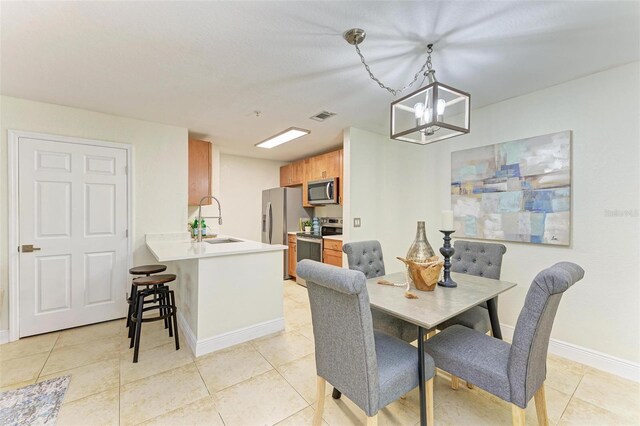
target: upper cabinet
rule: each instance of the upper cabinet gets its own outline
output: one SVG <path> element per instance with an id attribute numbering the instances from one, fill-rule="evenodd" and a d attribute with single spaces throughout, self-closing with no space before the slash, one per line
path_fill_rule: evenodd
<path id="1" fill-rule="evenodd" d="M 212 183 L 211 179 L 212 171 L 212 145 L 209 141 L 195 140 L 189 140 L 188 154 L 189 160 L 188 185 L 188 205 L 193 206 L 199 205 L 200 199 L 207 195 L 211 195 L 212 191 Z M 211 204 L 211 199 L 206 199 L 203 205 Z"/>
<path id="2" fill-rule="evenodd" d="M 280 186 L 282 187 L 302 185 L 304 178 L 304 160 L 301 160 L 294 163 L 288 164 L 280 168 Z"/>
<path id="3" fill-rule="evenodd" d="M 285 165 L 280 168 L 280 186 L 282 187 L 303 185 L 303 205 L 306 207 L 314 207 L 307 202 L 307 186 L 308 182 L 318 180 L 334 178 L 339 178 L 339 196 L 340 204 L 343 204 L 342 192 L 343 186 L 343 149 L 338 150 L 300 160 L 296 162 Z"/>

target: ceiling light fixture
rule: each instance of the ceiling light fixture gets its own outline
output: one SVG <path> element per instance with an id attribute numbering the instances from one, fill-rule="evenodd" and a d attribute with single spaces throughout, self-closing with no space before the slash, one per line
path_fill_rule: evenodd
<path id="1" fill-rule="evenodd" d="M 383 84 L 379 79 L 375 77 L 360 50 L 359 46 L 364 40 L 367 34 L 363 29 L 353 28 L 343 34 L 344 39 L 350 44 L 355 46 L 356 51 L 369 75 L 379 86 L 395 96 L 409 88 L 423 75 L 421 86 L 427 80 L 427 85 L 391 103 L 391 114 L 390 135 L 391 139 L 420 144 L 426 144 L 469 133 L 470 127 L 470 94 L 436 81 L 435 71 L 432 67 L 431 56 L 433 49 L 433 43 L 427 46 L 427 60 L 416 74 L 411 82 L 400 89 L 393 89 Z"/>
<path id="2" fill-rule="evenodd" d="M 310 134 L 309 130 L 291 127 L 255 145 L 257 147 L 263 148 L 270 149 L 303 136 Z"/>

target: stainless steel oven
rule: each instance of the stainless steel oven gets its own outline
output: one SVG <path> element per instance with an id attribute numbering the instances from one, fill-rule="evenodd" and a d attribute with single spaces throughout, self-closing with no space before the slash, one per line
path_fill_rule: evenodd
<path id="1" fill-rule="evenodd" d="M 298 233 L 297 236 L 297 244 L 296 248 L 297 252 L 297 261 L 299 262 L 304 259 L 310 259 L 318 262 L 322 262 L 323 246 L 323 239 L 321 235 Z M 305 280 L 296 275 L 296 282 L 301 285 L 306 286 Z"/>
<path id="2" fill-rule="evenodd" d="M 316 205 L 335 204 L 339 204 L 338 191 L 339 186 L 338 183 L 338 178 L 330 178 L 332 179 L 327 179 L 309 182 L 307 187 L 309 204 Z"/>

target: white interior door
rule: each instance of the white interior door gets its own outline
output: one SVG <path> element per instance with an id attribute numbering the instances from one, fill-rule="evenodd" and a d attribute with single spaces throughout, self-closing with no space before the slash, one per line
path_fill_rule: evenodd
<path id="1" fill-rule="evenodd" d="M 19 333 L 20 337 L 118 318 L 126 316 L 125 292 L 127 277 L 128 234 L 127 229 L 128 208 L 127 203 L 127 151 L 124 149 L 20 137 L 18 145 L 19 171 L 19 238 L 20 242 L 19 269 Z M 36 250 L 31 253 L 26 245 L 33 245 Z"/>

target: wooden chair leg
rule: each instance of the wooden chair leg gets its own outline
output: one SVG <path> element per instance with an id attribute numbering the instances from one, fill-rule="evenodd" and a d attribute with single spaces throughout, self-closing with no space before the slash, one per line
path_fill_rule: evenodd
<path id="1" fill-rule="evenodd" d="M 538 424 L 540 426 L 548 426 L 549 423 L 547 413 L 546 400 L 544 388 L 544 384 L 542 384 L 538 390 L 534 395 L 534 398 L 536 409 Z"/>
<path id="2" fill-rule="evenodd" d="M 434 406 L 433 391 L 433 387 L 434 379 L 432 378 L 426 382 L 426 394 L 427 402 L 426 400 L 427 412 L 427 425 L 432 426 L 434 425 Z"/>
<path id="3" fill-rule="evenodd" d="M 367 418 L 367 426 L 377 426 L 378 424 L 378 416 L 377 412 L 374 416 L 368 417 Z"/>
<path id="4" fill-rule="evenodd" d="M 322 418 L 324 407 L 325 392 L 326 380 L 318 375 L 317 378 L 317 405 L 313 419 L 313 426 L 320 426 L 322 422 Z"/>
<path id="5" fill-rule="evenodd" d="M 458 390 L 459 386 L 459 379 L 457 376 L 451 375 L 451 388 L 454 390 Z"/>
<path id="6" fill-rule="evenodd" d="M 521 408 L 514 404 L 512 404 L 512 422 L 513 426 L 525 426 L 525 409 Z"/>
<path id="7" fill-rule="evenodd" d="M 436 335 L 436 330 L 434 330 L 429 332 L 428 332 L 426 336 L 427 339 L 429 339 Z"/>
<path id="8" fill-rule="evenodd" d="M 474 389 L 474 385 L 472 383 L 468 382 L 466 382 L 466 385 L 468 389 Z"/>

